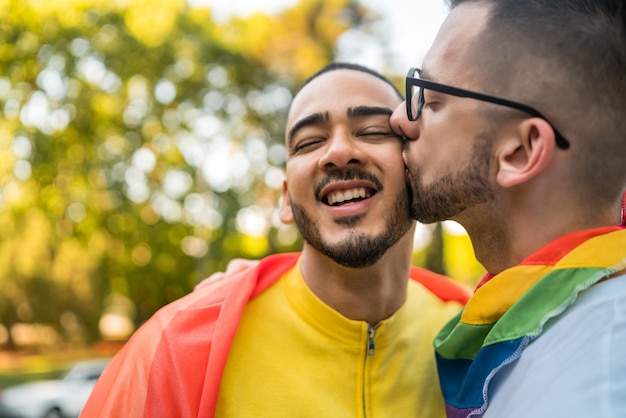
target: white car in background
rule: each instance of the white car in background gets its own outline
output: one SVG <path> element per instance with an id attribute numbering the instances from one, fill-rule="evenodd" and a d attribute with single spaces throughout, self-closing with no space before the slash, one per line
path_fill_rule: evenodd
<path id="1" fill-rule="evenodd" d="M 110 359 L 97 359 L 76 362 L 62 378 L 55 380 L 35 381 L 10 387 L 0 391 L 0 418 L 69 418 L 78 417 L 88 398 L 97 380 Z"/>

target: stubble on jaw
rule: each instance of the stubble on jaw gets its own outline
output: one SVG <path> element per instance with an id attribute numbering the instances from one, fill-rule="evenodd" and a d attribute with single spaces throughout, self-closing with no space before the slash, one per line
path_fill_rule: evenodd
<path id="1" fill-rule="evenodd" d="M 423 184 L 419 167 L 412 167 L 410 174 L 411 178 L 410 186 L 411 202 L 410 214 L 413 218 L 422 223 L 433 223 L 451 219 L 471 207 L 493 199 L 494 193 L 489 181 L 489 172 L 490 168 L 492 144 L 491 137 L 488 133 L 484 132 L 478 134 L 475 139 L 471 157 L 468 164 L 464 167 L 452 173 L 447 173 L 431 184 L 427 185 Z"/>
<path id="2" fill-rule="evenodd" d="M 409 207 L 409 200 L 407 194 L 401 193 L 393 206 L 394 210 L 389 215 L 385 221 L 385 230 L 377 236 L 371 236 L 353 229 L 340 242 L 332 244 L 323 239 L 319 226 L 301 205 L 295 204 L 290 195 L 289 198 L 294 220 L 303 238 L 308 244 L 340 265 L 351 268 L 363 268 L 371 266 L 380 260 L 387 251 L 395 244 L 409 231 L 413 224 L 408 215 Z M 359 215 L 351 217 L 341 218 L 335 221 L 338 224 L 354 228 L 362 221 L 365 215 Z"/>

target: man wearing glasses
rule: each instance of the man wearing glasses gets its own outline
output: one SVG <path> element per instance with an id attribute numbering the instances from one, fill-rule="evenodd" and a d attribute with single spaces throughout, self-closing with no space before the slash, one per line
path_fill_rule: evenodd
<path id="1" fill-rule="evenodd" d="M 626 232 L 617 212 L 626 184 L 626 7 L 623 0 L 451 0 L 451 11 L 423 62 L 422 70 L 412 69 L 406 78 L 407 100 L 394 113 L 390 123 L 406 140 L 404 155 L 412 191 L 412 216 L 424 223 L 453 219 L 464 226 L 472 239 L 476 256 L 488 272 L 463 311 L 440 332 L 435 341 L 439 375 L 449 417 L 626 417 Z"/>

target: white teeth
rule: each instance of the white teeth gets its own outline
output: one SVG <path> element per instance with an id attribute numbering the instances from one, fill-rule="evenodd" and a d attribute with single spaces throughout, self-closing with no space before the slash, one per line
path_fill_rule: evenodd
<path id="1" fill-rule="evenodd" d="M 360 188 L 356 188 L 348 190 L 334 192 L 328 195 L 327 199 L 329 204 L 331 205 L 358 198 L 365 198 L 370 196 L 370 194 L 366 192 L 365 188 L 361 187 Z"/>

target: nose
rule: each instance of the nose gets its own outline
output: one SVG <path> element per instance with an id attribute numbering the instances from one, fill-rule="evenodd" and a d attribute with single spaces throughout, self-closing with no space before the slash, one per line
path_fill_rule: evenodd
<path id="1" fill-rule="evenodd" d="M 390 118 L 390 124 L 393 130 L 400 136 L 405 138 L 405 140 L 416 140 L 419 136 L 419 132 L 418 121 L 410 121 L 408 118 L 406 108 L 406 102 L 402 102 L 394 111 Z"/>
<path id="2" fill-rule="evenodd" d="M 319 159 L 318 164 L 321 169 L 327 169 L 335 167 L 342 168 L 352 164 L 363 164 L 367 158 L 366 153 L 364 153 L 358 141 L 353 137 L 352 133 L 342 129 L 333 133 L 326 145 L 324 153 Z"/>

